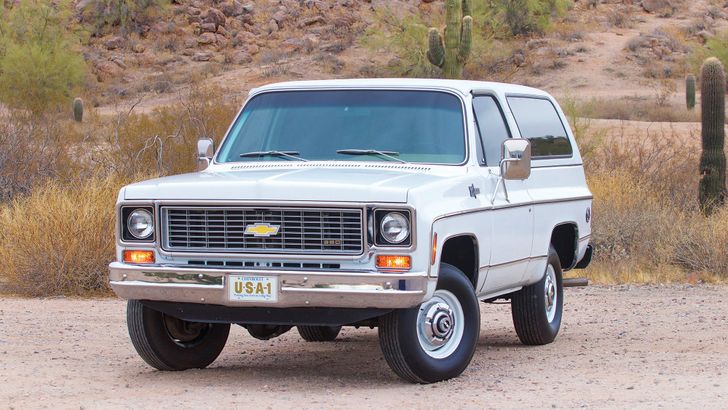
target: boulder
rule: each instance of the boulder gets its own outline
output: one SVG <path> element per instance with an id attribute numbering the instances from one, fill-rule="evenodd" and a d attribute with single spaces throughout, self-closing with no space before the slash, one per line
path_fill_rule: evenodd
<path id="1" fill-rule="evenodd" d="M 224 26 L 226 21 L 226 18 L 224 13 L 218 9 L 214 8 L 209 8 L 206 14 L 203 16 L 202 21 L 204 23 L 210 23 L 215 25 L 215 27 Z"/>
<path id="2" fill-rule="evenodd" d="M 284 9 L 280 9 L 272 15 L 272 19 L 280 26 L 281 26 L 283 22 L 287 19 L 288 15 L 286 10 Z"/>
<path id="3" fill-rule="evenodd" d="M 213 53 L 209 52 L 197 52 L 192 56 L 192 60 L 198 62 L 205 62 L 211 60 L 213 56 Z"/>
<path id="4" fill-rule="evenodd" d="M 641 5 L 644 10 L 649 13 L 659 13 L 670 10 L 673 10 L 673 6 L 670 0 L 642 0 Z"/>
<path id="5" fill-rule="evenodd" d="M 200 32 L 205 33 L 212 33 L 216 32 L 218 28 L 219 27 L 212 23 L 202 23 L 200 26 Z"/>
<path id="6" fill-rule="evenodd" d="M 225 16 L 230 17 L 237 17 L 241 15 L 245 12 L 243 4 L 236 0 L 230 0 L 225 2 L 220 5 L 220 9 Z"/>
<path id="7" fill-rule="evenodd" d="M 116 36 L 104 41 L 104 46 L 109 50 L 113 50 L 117 49 L 122 48 L 126 45 L 126 41 L 123 37 L 117 36 Z"/>
<path id="8" fill-rule="evenodd" d="M 202 34 L 198 37 L 197 42 L 200 45 L 207 45 L 216 43 L 217 39 L 215 34 L 213 33 L 208 32 Z"/>

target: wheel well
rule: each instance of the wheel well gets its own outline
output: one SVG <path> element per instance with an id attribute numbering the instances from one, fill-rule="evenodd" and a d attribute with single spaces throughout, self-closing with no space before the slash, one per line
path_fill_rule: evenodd
<path id="1" fill-rule="evenodd" d="M 478 270 L 478 248 L 476 239 L 469 235 L 450 237 L 443 245 L 441 257 L 441 262 L 447 263 L 458 268 L 469 278 L 475 289 L 477 284 Z"/>
<path id="2" fill-rule="evenodd" d="M 578 229 L 575 224 L 567 223 L 555 227 L 552 233 L 550 244 L 554 247 L 559 258 L 563 270 L 569 270 L 576 264 L 577 234 Z"/>

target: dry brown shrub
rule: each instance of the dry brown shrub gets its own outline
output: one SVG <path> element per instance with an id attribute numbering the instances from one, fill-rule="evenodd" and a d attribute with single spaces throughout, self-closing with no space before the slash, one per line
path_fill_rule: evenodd
<path id="1" fill-rule="evenodd" d="M 655 99 L 644 97 L 626 97 L 617 99 L 593 99 L 587 103 L 591 108 L 589 112 L 584 114 L 592 118 L 628 120 L 637 121 L 664 122 L 700 122 L 698 110 L 689 111 L 684 105 L 671 105 L 664 102 L 662 105 Z"/>
<path id="2" fill-rule="evenodd" d="M 219 143 L 241 105 L 237 99 L 225 99 L 221 88 L 194 88 L 178 97 L 179 102 L 173 105 L 158 108 L 150 113 L 135 113 L 133 108 L 117 114 L 112 122 L 100 125 L 95 131 L 97 144 L 103 148 L 92 159 L 97 167 L 125 175 L 148 174 L 152 173 L 161 175 L 176 174 L 195 170 L 196 142 L 199 137 L 210 137 Z"/>
<path id="3" fill-rule="evenodd" d="M 5 283 L 6 291 L 29 296 L 84 295 L 108 294 L 107 264 L 114 259 L 114 207 L 118 190 L 130 180 L 118 176 L 108 177 L 95 176 L 67 185 L 61 185 L 51 181 L 39 186 L 29 196 L 15 198 L 0 209 L 0 260 L 4 261 L 0 268 L 0 277 Z"/>
<path id="4" fill-rule="evenodd" d="M 18 111 L 6 111 L 0 117 L 0 203 L 17 195 L 30 193 L 34 185 L 49 179 L 65 179 L 77 172 L 79 167 L 70 148 L 80 140 L 80 132 L 70 119 L 48 114 L 34 115 Z"/>
<path id="5" fill-rule="evenodd" d="M 664 132 L 627 133 L 623 131 L 620 136 L 602 142 L 585 160 L 589 185 L 594 195 L 593 242 L 596 247 L 594 263 L 586 273 L 599 282 L 642 282 L 705 281 L 728 280 L 728 207 L 709 217 L 702 216 L 697 205 L 698 163 L 699 151 L 688 136 Z"/>
<path id="6" fill-rule="evenodd" d="M 628 258 L 646 263 L 658 263 L 664 261 L 666 252 L 665 245 L 673 242 L 667 238 L 671 235 L 671 226 L 664 223 L 673 219 L 675 214 L 659 195 L 647 185 L 638 181 L 633 175 L 624 170 L 618 169 L 592 174 L 589 179 L 589 185 L 594 195 L 594 219 L 593 226 L 594 238 L 593 242 L 598 250 L 599 259 L 618 261 Z"/>

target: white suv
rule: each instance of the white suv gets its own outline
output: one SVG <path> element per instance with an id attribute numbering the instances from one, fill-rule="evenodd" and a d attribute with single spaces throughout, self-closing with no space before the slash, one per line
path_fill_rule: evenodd
<path id="1" fill-rule="evenodd" d="M 543 91 L 516 85 L 465 81 L 385 79 L 285 82 L 254 89 L 215 154 L 210 139 L 198 141 L 200 172 L 157 179 L 125 186 L 118 196 L 117 262 L 110 264 L 110 285 L 120 297 L 129 299 L 127 317 L 130 337 L 141 358 L 162 371 L 205 367 L 215 360 L 225 345 L 231 324 L 243 326 L 258 339 L 274 338 L 295 326 L 306 341 L 334 341 L 342 326 L 377 326 L 384 358 L 398 375 L 413 382 L 434 382 L 458 376 L 468 365 L 476 348 L 480 325 L 479 301 L 511 300 L 514 325 L 521 342 L 532 345 L 551 343 L 559 331 L 564 305 L 562 271 L 587 265 L 591 257 L 590 226 L 592 196 L 586 183 L 581 157 L 562 111 L 552 97 Z"/>

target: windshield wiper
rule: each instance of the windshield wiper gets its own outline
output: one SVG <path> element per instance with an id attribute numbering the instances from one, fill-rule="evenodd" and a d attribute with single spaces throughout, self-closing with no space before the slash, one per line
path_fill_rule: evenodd
<path id="1" fill-rule="evenodd" d="M 342 149 L 335 152 L 339 154 L 352 155 L 375 155 L 387 158 L 402 163 L 406 163 L 408 162 L 396 157 L 400 155 L 399 152 L 393 151 L 384 151 L 372 149 Z"/>
<path id="2" fill-rule="evenodd" d="M 300 157 L 299 158 L 300 152 L 296 151 L 284 151 L 272 150 L 270 151 L 255 151 L 243 153 L 239 155 L 241 158 L 252 157 L 262 157 L 267 156 L 280 157 L 301 161 L 308 162 L 308 160 Z"/>

